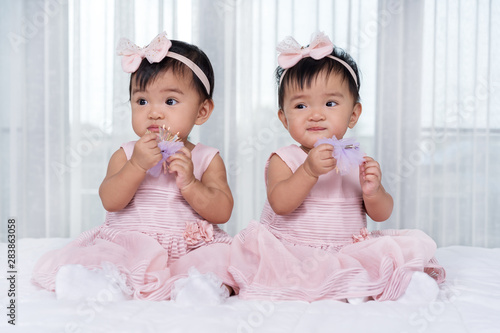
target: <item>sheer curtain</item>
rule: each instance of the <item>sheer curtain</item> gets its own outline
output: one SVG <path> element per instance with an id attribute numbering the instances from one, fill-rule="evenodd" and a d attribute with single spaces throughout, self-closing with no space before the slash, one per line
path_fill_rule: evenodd
<path id="1" fill-rule="evenodd" d="M 499 50 L 498 19 L 500 3 L 496 1 L 412 1 L 402 3 L 401 15 L 395 16 L 378 37 L 378 61 L 376 150 L 384 170 L 385 180 L 397 203 L 389 225 L 400 228 L 415 226 L 431 234 L 440 245 L 459 244 L 489 246 L 500 246 L 500 215 L 499 176 L 492 170 L 500 162 L 499 147 L 500 111 L 497 92 L 500 76 L 499 66 L 495 63 Z"/>
<path id="2" fill-rule="evenodd" d="M 1 113 L 1 241 L 9 217 L 16 217 L 19 237 L 72 237 L 103 222 L 105 214 L 97 193 L 111 155 L 123 142 L 136 139 L 131 127 L 128 88 L 129 76 L 122 72 L 114 48 L 122 35 L 143 46 L 164 29 L 170 37 L 197 44 L 209 55 L 215 71 L 215 110 L 209 122 L 191 132 L 191 139 L 218 148 L 226 164 L 229 181 L 235 200 L 235 210 L 225 229 L 233 235 L 246 226 L 251 219 L 258 219 L 265 199 L 264 164 L 274 149 L 293 142 L 277 119 L 276 85 L 273 74 L 276 64 L 276 44 L 287 35 L 293 35 L 300 44 L 308 44 L 311 33 L 317 30 L 324 31 L 339 46 L 347 50 L 357 61 L 362 73 L 361 93 L 363 113 L 356 127 L 347 134 L 360 140 L 366 152 L 381 163 L 385 187 L 393 194 L 396 204 L 392 217 L 384 224 L 369 222 L 369 228 L 419 228 L 430 234 L 440 246 L 455 244 L 494 247 L 500 246 L 500 178 L 493 167 L 499 164 L 500 128 L 499 94 L 500 66 L 493 60 L 498 59 L 500 3 L 496 1 L 461 1 L 277 0 L 273 2 L 261 0 L 126 0 L 122 1 L 76 0 L 10 0 L 1 2 L 1 94 L 3 105 Z"/>

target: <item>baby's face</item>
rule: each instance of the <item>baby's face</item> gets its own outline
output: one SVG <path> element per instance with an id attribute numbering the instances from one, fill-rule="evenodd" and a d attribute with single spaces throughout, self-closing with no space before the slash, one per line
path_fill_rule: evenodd
<path id="1" fill-rule="evenodd" d="M 294 140 L 307 150 L 313 148 L 315 143 L 321 138 L 331 138 L 334 134 L 339 140 L 343 137 L 348 128 L 352 128 L 356 123 L 361 113 L 361 103 L 356 103 L 350 93 L 347 80 L 343 81 L 340 75 L 332 73 L 328 75 L 321 73 L 311 82 L 311 87 L 304 86 L 303 90 L 299 86 L 289 85 L 285 91 L 283 105 L 283 110 L 279 110 L 279 117 L 283 124 L 287 129 Z"/>
<path id="2" fill-rule="evenodd" d="M 139 88 L 132 79 L 131 96 L 132 118 L 132 125 L 135 133 L 141 137 L 148 131 L 158 133 L 160 128 L 164 125 L 170 128 L 170 132 L 174 134 L 179 133 L 180 138 L 185 141 L 196 122 L 202 103 L 199 95 L 191 82 L 191 78 L 187 75 L 183 76 L 176 74 L 170 70 L 161 74 L 153 81 L 148 84 L 144 90 L 139 89 Z"/>

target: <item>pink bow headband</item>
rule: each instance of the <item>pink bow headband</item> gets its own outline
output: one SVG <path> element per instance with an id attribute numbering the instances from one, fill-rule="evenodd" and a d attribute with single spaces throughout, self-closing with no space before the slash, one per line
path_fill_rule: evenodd
<path id="1" fill-rule="evenodd" d="M 349 71 L 355 82 L 357 87 L 359 87 L 356 75 L 354 71 L 348 63 L 337 57 L 330 55 L 335 47 L 328 37 L 321 32 L 318 32 L 312 36 L 311 41 L 308 47 L 303 47 L 291 36 L 286 37 L 283 41 L 278 44 L 277 49 L 280 53 L 278 57 L 278 63 L 284 70 L 280 78 L 279 84 L 281 85 L 282 80 L 287 70 L 297 64 L 302 59 L 308 57 L 318 60 L 327 57 L 335 60 L 342 64 Z"/>
<path id="2" fill-rule="evenodd" d="M 139 68 L 140 64 L 144 58 L 147 58 L 150 63 L 158 63 L 163 60 L 166 56 L 177 60 L 183 63 L 190 68 L 203 84 L 208 94 L 210 95 L 210 86 L 208 78 L 205 74 L 193 61 L 182 55 L 169 51 L 172 43 L 167 37 L 166 32 L 163 32 L 156 36 L 150 44 L 142 48 L 136 45 L 127 38 L 121 38 L 118 43 L 116 51 L 119 56 L 123 56 L 121 64 L 125 73 L 134 73 Z"/>

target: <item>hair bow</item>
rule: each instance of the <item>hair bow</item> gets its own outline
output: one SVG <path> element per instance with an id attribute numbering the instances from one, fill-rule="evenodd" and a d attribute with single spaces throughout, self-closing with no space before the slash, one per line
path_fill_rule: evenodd
<path id="1" fill-rule="evenodd" d="M 139 68 L 140 64 L 144 58 L 147 58 L 150 63 L 159 62 L 166 56 L 168 51 L 172 44 L 172 43 L 167 37 L 166 32 L 162 32 L 152 40 L 150 44 L 142 48 L 136 45 L 127 38 L 120 38 L 117 48 L 117 53 L 119 56 L 123 56 L 121 64 L 122 64 L 122 69 L 127 73 L 133 73 Z"/>
<path id="2" fill-rule="evenodd" d="M 286 37 L 283 41 L 278 44 L 277 49 L 280 54 L 278 57 L 278 63 L 284 70 L 292 67 L 299 62 L 302 58 L 311 57 L 314 59 L 318 60 L 330 55 L 333 50 L 334 46 L 328 37 L 323 32 L 319 32 L 312 35 L 311 41 L 308 47 L 303 47 L 291 36 Z"/>

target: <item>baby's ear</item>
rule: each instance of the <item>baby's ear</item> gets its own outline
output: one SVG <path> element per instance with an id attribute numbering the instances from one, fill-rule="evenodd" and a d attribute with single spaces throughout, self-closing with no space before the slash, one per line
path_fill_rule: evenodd
<path id="1" fill-rule="evenodd" d="M 281 109 L 279 109 L 278 112 L 278 116 L 280 120 L 286 129 L 288 130 L 288 124 L 286 116 L 283 110 Z"/>
<path id="2" fill-rule="evenodd" d="M 214 103 L 212 99 L 205 99 L 205 101 L 201 104 L 195 123 L 196 125 L 200 125 L 206 122 L 209 118 L 214 108 Z"/>
<path id="3" fill-rule="evenodd" d="M 353 108 L 350 119 L 348 127 L 351 129 L 355 126 L 362 112 L 362 107 L 361 103 L 356 103 Z"/>

